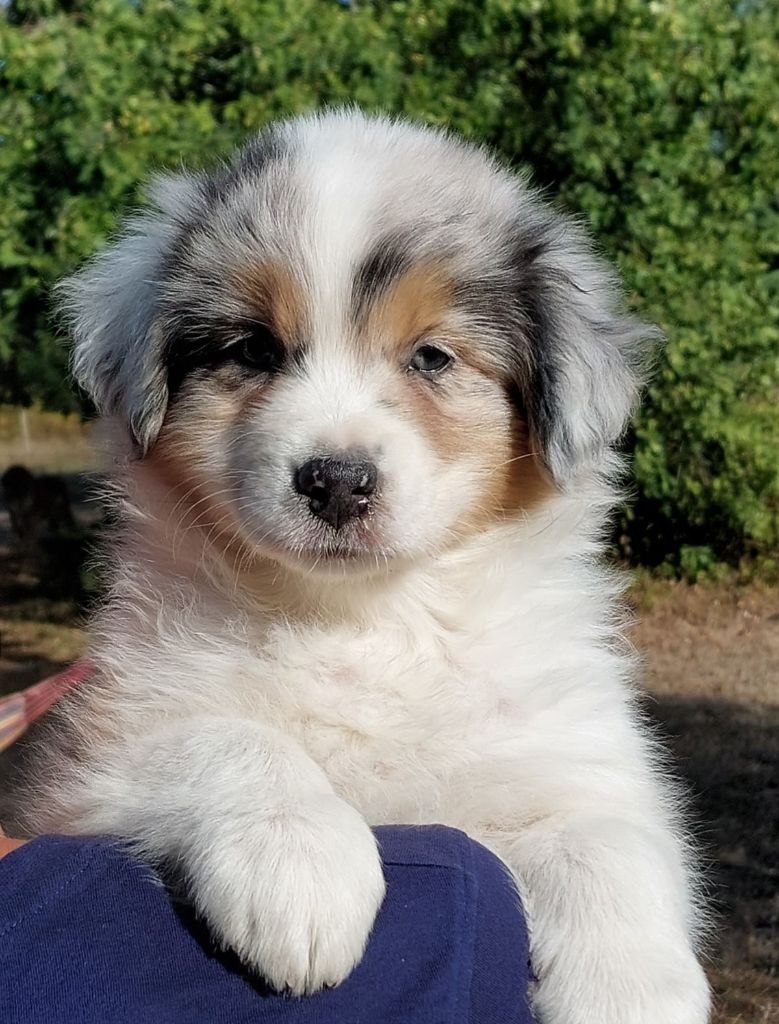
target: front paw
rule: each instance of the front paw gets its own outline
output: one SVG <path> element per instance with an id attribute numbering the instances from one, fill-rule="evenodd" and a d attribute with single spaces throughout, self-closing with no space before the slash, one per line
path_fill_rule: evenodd
<path id="1" fill-rule="evenodd" d="M 250 966 L 256 969 L 276 989 L 302 994 L 341 983 L 361 959 L 385 890 L 382 868 L 374 836 L 359 814 L 338 797 L 325 795 L 312 802 L 248 824 L 244 830 L 236 826 L 226 847 L 207 850 L 190 865 L 194 902 L 214 932 Z"/>
<path id="2" fill-rule="evenodd" d="M 703 969 L 689 949 L 659 952 L 655 950 L 645 951 L 634 960 L 618 962 L 616 957 L 585 975 L 573 956 L 569 962 L 557 964 L 539 983 L 533 1002 L 534 1011 L 539 1024 L 708 1024 L 710 1013 L 710 990 Z"/>

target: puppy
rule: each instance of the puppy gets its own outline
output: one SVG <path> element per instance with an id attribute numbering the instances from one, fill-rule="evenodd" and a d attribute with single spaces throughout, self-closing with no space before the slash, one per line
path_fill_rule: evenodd
<path id="1" fill-rule="evenodd" d="M 700 916 L 677 792 L 634 703 L 635 660 L 619 636 L 621 582 L 600 561 L 620 464 L 613 447 L 633 410 L 654 332 L 622 311 L 614 282 L 581 229 L 483 152 L 441 132 L 348 111 L 295 119 L 264 130 L 223 170 L 157 178 L 149 210 L 129 221 L 123 235 L 62 289 L 75 341 L 75 373 L 111 424 L 120 525 L 110 553 L 111 588 L 91 632 L 97 677 L 62 710 L 50 766 L 30 804 L 29 828 L 125 836 L 146 859 L 177 864 L 200 913 L 220 939 L 278 988 L 303 993 L 343 981 L 361 957 L 385 889 L 371 824 L 442 822 L 461 829 L 499 854 L 515 875 L 531 927 L 536 1013 L 543 1024 L 704 1024 L 710 993 L 693 949 Z"/>

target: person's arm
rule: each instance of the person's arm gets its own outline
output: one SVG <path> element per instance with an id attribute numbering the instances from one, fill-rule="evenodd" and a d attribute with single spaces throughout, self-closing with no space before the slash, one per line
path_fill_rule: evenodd
<path id="1" fill-rule="evenodd" d="M 106 1021 L 162 1020 L 186 1024 L 194 1021 L 317 1024 L 329 1020 L 347 1024 L 427 1024 L 432 1020 L 461 1024 L 499 1021 L 503 1024 L 532 1024 L 528 1002 L 528 936 L 516 891 L 502 861 L 461 833 L 440 827 L 384 827 L 374 830 L 389 888 L 362 962 L 342 984 L 301 1000 L 275 993 L 229 952 L 220 951 L 187 904 L 171 899 L 154 875 L 115 839 L 49 835 L 37 837 L 0 862 L 0 980 L 3 1024 L 102 1024 Z"/>
<path id="2" fill-rule="evenodd" d="M 0 827 L 0 859 L 15 849 L 22 845 L 26 841 L 18 839 L 14 839 L 7 837 Z"/>

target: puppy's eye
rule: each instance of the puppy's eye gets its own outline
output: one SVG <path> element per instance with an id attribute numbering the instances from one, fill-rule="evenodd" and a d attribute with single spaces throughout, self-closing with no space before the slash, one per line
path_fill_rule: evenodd
<path id="1" fill-rule="evenodd" d="M 283 346 L 267 326 L 258 324 L 254 326 L 245 336 L 232 347 L 231 354 L 238 362 L 259 372 L 271 373 L 280 369 L 284 362 L 285 354 Z"/>
<path id="2" fill-rule="evenodd" d="M 410 368 L 425 374 L 435 374 L 445 369 L 452 361 L 452 356 L 443 350 L 432 345 L 423 345 L 416 350 L 409 364 Z"/>

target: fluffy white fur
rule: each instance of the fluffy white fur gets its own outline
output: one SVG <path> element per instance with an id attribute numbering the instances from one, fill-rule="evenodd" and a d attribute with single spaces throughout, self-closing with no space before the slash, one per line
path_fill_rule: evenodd
<path id="1" fill-rule="evenodd" d="M 693 948 L 700 922 L 678 796 L 634 701 L 635 658 L 620 637 L 619 579 L 600 563 L 603 526 L 613 501 L 611 448 L 633 404 L 637 383 L 623 351 L 643 330 L 629 319 L 617 323 L 611 282 L 575 226 L 548 212 L 531 192 L 479 152 L 432 132 L 348 113 L 296 121 L 277 129 L 286 193 L 270 192 L 267 165 L 230 183 L 231 198 L 213 211 L 198 177 L 176 179 L 111 252 L 69 287 L 80 375 L 117 424 L 117 478 L 123 519 L 112 553 L 112 593 L 93 625 L 93 654 L 101 679 L 66 709 L 79 755 L 58 754 L 31 816 L 38 826 L 125 836 L 151 861 L 177 864 L 198 908 L 218 936 L 275 985 L 301 994 L 343 980 L 361 957 L 383 894 L 382 870 L 369 824 L 441 822 L 461 829 L 499 854 L 516 877 L 531 928 L 536 1012 L 542 1024 L 705 1024 L 710 992 Z M 408 224 L 467 207 L 469 217 L 450 218 L 451 266 L 491 261 L 493 226 L 519 205 L 529 226 L 554 224 L 534 271 L 545 283 L 538 301 L 553 304 L 554 363 L 533 387 L 558 387 L 547 418 L 533 433 L 558 486 L 530 507 L 468 529 L 461 525 L 487 483 L 476 454 L 446 460 L 420 424 L 381 401 L 393 371 L 351 347 L 345 327 L 350 276 L 360 255 L 402 211 Z M 292 251 L 310 300 L 312 348 L 305 370 L 277 380 L 263 400 L 223 430 L 209 416 L 209 381 L 200 378 L 176 400 L 188 428 L 169 439 L 169 451 L 196 466 L 191 494 L 172 492 L 151 455 L 169 404 L 161 359 L 160 303 L 194 303 L 205 322 L 218 315 L 180 269 L 156 295 L 163 257 L 190 216 L 199 217 L 186 242 L 192 274 L 208 260 L 224 269 L 251 257 L 252 239 L 240 236 L 240 208 L 263 221 L 262 245 L 282 257 Z M 377 453 L 385 489 L 354 569 L 331 554 L 318 559 L 323 535 L 289 487 L 286 466 L 311 454 L 356 445 Z M 501 427 L 509 406 L 488 381 L 463 385 L 463 410 L 481 403 L 487 431 Z M 222 311 L 241 303 L 210 270 Z M 239 539 L 239 558 L 224 557 L 224 532 Z M 479 344 L 492 345 L 491 325 L 484 321 Z"/>

